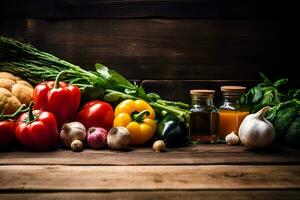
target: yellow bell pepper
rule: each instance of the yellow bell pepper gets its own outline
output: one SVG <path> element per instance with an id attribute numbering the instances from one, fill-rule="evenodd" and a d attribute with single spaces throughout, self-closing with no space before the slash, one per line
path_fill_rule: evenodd
<path id="1" fill-rule="evenodd" d="M 128 128 L 131 138 L 131 144 L 136 145 L 144 144 L 150 140 L 154 135 L 156 130 L 155 113 L 152 107 L 146 102 L 142 100 L 133 100 L 129 99 L 122 102 L 116 107 L 115 112 L 114 127 L 120 126 Z"/>

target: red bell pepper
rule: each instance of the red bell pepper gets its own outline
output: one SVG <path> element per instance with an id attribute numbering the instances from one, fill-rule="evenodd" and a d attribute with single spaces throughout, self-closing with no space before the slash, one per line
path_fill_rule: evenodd
<path id="1" fill-rule="evenodd" d="M 109 131 L 109 129 L 113 126 L 114 114 L 113 109 L 111 105 L 105 102 L 98 100 L 94 100 L 86 103 L 80 110 L 77 116 L 76 120 L 80 122 L 85 126 L 87 130 L 91 127 L 101 127 Z"/>
<path id="2" fill-rule="evenodd" d="M 75 119 L 80 103 L 80 90 L 77 86 L 73 85 L 68 85 L 67 83 L 59 81 L 61 77 L 68 72 L 63 71 L 58 74 L 55 81 L 50 81 L 41 83 L 36 86 L 33 93 L 33 99 L 35 103 L 34 109 L 38 109 L 48 111 L 54 114 L 57 120 L 58 128 L 60 128 L 64 123 L 72 121 Z"/>
<path id="3" fill-rule="evenodd" d="M 58 134 L 57 125 L 55 117 L 52 113 L 45 111 L 33 110 L 33 102 L 31 102 L 29 106 L 29 111 L 26 113 L 24 113 L 19 117 L 16 129 L 16 137 L 19 142 L 27 148 L 31 150 L 44 151 L 50 150 L 55 147 L 58 141 Z"/>
<path id="4" fill-rule="evenodd" d="M 19 107 L 19 108 L 14 114 L 8 115 L 0 115 L 0 150 L 3 150 L 9 147 L 15 140 L 15 135 L 16 123 L 17 123 L 15 119 L 19 114 L 26 111 L 24 108 L 25 108 L 25 104 L 24 104 Z"/>

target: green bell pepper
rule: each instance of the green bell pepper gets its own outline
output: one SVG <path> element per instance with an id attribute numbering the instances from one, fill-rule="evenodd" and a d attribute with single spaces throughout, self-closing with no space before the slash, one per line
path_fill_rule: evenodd
<path id="1" fill-rule="evenodd" d="M 172 115 L 168 115 L 162 119 L 159 123 L 157 129 L 158 136 L 165 142 L 167 146 L 181 146 L 187 143 L 187 128 L 183 122 L 182 122 L 176 117 Z"/>

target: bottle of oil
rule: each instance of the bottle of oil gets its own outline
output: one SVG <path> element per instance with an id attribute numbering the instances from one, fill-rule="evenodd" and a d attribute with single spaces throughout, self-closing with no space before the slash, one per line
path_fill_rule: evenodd
<path id="1" fill-rule="evenodd" d="M 217 108 L 213 104 L 213 99 L 215 91 L 213 90 L 190 90 L 191 98 L 191 102 L 192 104 L 190 117 L 189 136 L 189 141 L 194 144 L 201 143 L 216 143 L 218 140 L 218 136 L 219 130 L 218 132 L 219 122 L 219 113 Z"/>
<path id="2" fill-rule="evenodd" d="M 220 124 L 219 135 L 221 140 L 224 140 L 226 136 L 232 132 L 234 132 L 237 136 L 238 134 L 238 130 L 240 125 L 243 120 L 249 113 L 249 112 L 246 108 L 241 106 L 240 101 L 241 96 L 245 94 L 246 88 L 247 87 L 239 86 L 223 86 L 222 85 L 221 90 L 223 97 L 223 104 L 221 105 L 219 109 L 220 119 Z"/>

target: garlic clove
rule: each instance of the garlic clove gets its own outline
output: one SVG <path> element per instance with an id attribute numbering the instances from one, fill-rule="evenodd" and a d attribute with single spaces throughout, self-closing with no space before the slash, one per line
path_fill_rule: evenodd
<path id="1" fill-rule="evenodd" d="M 166 151 L 166 146 L 163 140 L 158 140 L 154 142 L 153 146 L 153 150 L 156 152 L 162 152 Z"/>
<path id="2" fill-rule="evenodd" d="M 79 140 L 74 140 L 71 144 L 71 149 L 74 151 L 79 152 L 77 151 L 82 151 L 83 147 L 83 143 Z"/>
<path id="3" fill-rule="evenodd" d="M 233 132 L 232 132 L 225 137 L 225 142 L 229 145 L 238 145 L 240 142 L 239 137 Z"/>

